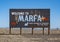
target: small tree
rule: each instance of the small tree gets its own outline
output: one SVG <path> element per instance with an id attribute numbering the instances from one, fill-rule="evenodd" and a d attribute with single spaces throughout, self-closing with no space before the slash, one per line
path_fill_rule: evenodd
<path id="1" fill-rule="evenodd" d="M 59 30 L 59 28 L 56 29 Z"/>

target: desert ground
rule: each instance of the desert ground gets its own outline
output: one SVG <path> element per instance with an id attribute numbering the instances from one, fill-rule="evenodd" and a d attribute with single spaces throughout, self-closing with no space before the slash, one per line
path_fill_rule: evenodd
<path id="1" fill-rule="evenodd" d="M 28 28 L 23 29 L 25 28 L 22 29 L 22 34 L 20 36 L 20 29 L 18 28 L 19 29 L 15 28 L 11 29 L 11 34 L 9 34 L 9 28 L 0 28 L 0 42 L 60 42 L 60 30 L 54 29 L 50 30 L 50 35 L 48 35 L 48 33 L 47 28 L 44 32 L 45 34 L 43 36 L 42 29 L 34 29 L 34 34 L 32 36 L 31 32 L 31 28 L 26 29 Z"/>

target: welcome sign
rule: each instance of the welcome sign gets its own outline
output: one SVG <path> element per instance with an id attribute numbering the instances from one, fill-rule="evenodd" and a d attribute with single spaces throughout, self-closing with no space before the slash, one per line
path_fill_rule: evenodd
<path id="1" fill-rule="evenodd" d="M 43 27 L 44 26 L 45 27 L 50 26 L 50 9 L 10 9 L 10 27 Z"/>

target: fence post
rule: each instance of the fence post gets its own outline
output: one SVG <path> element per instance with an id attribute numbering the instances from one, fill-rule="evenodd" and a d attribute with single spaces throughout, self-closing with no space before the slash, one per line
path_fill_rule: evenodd
<path id="1" fill-rule="evenodd" d="M 22 28 L 20 28 L 20 36 L 22 33 Z"/>

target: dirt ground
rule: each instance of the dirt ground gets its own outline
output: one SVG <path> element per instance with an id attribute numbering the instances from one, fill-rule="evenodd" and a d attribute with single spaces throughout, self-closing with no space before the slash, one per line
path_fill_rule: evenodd
<path id="1" fill-rule="evenodd" d="M 55 29 L 51 30 L 50 31 L 50 35 L 48 35 L 48 31 L 46 29 L 44 32 L 45 34 L 43 36 L 42 29 L 41 30 L 39 29 L 34 29 L 34 34 L 32 36 L 31 32 L 31 28 L 29 29 L 22 29 L 22 34 L 20 36 L 20 29 L 11 29 L 11 33 L 13 34 L 9 34 L 9 29 L 7 28 L 0 28 L 0 42 L 60 42 L 60 30 L 53 30 Z"/>

